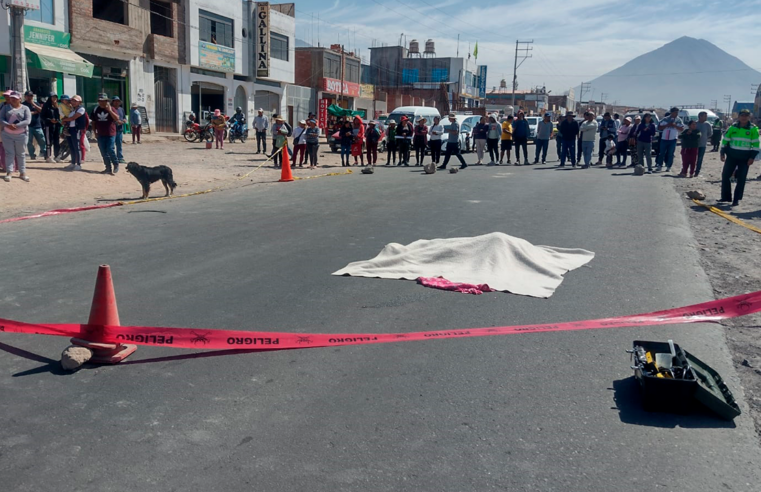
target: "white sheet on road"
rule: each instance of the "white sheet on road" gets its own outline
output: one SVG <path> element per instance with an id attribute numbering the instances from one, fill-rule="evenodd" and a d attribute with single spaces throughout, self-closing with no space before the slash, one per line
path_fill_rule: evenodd
<path id="1" fill-rule="evenodd" d="M 332 274 L 360 277 L 415 280 L 419 277 L 442 277 L 453 282 L 477 284 L 488 284 L 492 289 L 523 295 L 544 298 L 550 297 L 562 282 L 564 273 L 580 267 L 593 259 L 595 253 L 581 249 L 571 249 L 546 246 L 536 246 L 523 239 L 496 232 L 480 236 L 444 239 L 418 240 L 408 245 L 391 243 L 384 247 L 380 254 L 371 260 L 354 262 Z"/>

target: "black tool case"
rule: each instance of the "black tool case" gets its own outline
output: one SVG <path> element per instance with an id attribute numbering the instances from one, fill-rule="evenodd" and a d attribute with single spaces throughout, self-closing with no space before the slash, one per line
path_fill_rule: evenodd
<path id="1" fill-rule="evenodd" d="M 635 377 L 640 384 L 643 396 L 643 408 L 647 411 L 679 413 L 686 413 L 695 410 L 700 403 L 726 420 L 732 420 L 741 414 L 741 410 L 735 401 L 733 395 L 717 372 L 705 363 L 685 350 L 684 354 L 698 379 L 677 379 L 657 377 L 642 370 L 640 366 L 634 367 Z M 633 347 L 642 347 L 647 352 L 651 352 L 655 354 L 670 354 L 670 347 L 668 343 L 648 341 L 633 341 Z M 677 352 L 681 350 L 679 346 L 675 345 Z"/>

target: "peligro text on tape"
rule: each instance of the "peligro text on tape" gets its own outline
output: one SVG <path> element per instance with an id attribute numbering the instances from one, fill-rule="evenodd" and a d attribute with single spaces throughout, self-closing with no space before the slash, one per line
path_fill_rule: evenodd
<path id="1" fill-rule="evenodd" d="M 172 328 L 129 326 L 125 327 L 115 326 L 96 327 L 77 324 L 32 324 L 4 319 L 0 319 L 0 331 L 8 332 L 84 338 L 94 342 L 121 343 L 194 349 L 287 349 L 400 342 L 449 338 L 460 338 L 516 334 L 663 325 L 710 322 L 761 312 L 761 291 L 749 294 L 651 313 L 564 323 L 507 326 L 453 330 L 382 334 L 321 334 L 225 330 L 190 328 Z"/>

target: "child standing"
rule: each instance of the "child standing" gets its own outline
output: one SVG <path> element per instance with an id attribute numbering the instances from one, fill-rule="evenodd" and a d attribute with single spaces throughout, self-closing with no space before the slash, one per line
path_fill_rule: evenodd
<path id="1" fill-rule="evenodd" d="M 140 144 L 142 122 L 142 118 L 140 113 L 138 109 L 138 105 L 135 101 L 131 104 L 131 108 L 129 116 L 129 121 L 131 129 L 132 135 L 132 144 Z"/>
<path id="2" fill-rule="evenodd" d="M 688 128 L 680 135 L 682 149 L 681 150 L 681 154 L 683 165 L 680 177 L 687 177 L 687 172 L 689 167 L 689 177 L 692 178 L 694 176 L 697 160 L 701 134 L 697 129 L 697 121 L 691 121 Z"/>

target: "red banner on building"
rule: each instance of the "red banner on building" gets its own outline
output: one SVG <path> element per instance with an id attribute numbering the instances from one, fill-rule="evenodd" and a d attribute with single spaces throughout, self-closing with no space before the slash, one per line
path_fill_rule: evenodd
<path id="1" fill-rule="evenodd" d="M 324 91 L 336 94 L 346 95 L 352 97 L 359 97 L 361 92 L 360 85 L 356 83 L 346 82 L 341 82 L 340 80 L 329 78 L 323 78 L 323 84 L 322 86 Z"/>
<path id="2" fill-rule="evenodd" d="M 330 99 L 323 98 L 319 100 L 318 115 L 318 124 L 319 128 L 324 129 L 327 127 L 328 119 L 328 114 L 327 110 L 330 103 Z"/>

